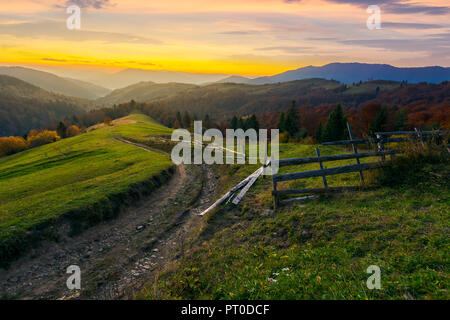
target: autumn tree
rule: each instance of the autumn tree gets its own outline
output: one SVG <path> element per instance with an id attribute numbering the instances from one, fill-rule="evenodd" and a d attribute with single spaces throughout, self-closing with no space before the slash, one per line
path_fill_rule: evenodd
<path id="1" fill-rule="evenodd" d="M 80 134 L 81 131 L 78 126 L 74 125 L 72 125 L 68 127 L 66 131 L 66 137 L 72 137 L 77 135 Z"/>
<path id="2" fill-rule="evenodd" d="M 36 130 L 31 130 L 27 137 L 27 141 L 30 147 L 32 148 L 47 144 L 52 143 L 59 140 L 60 138 L 56 131 L 44 130 L 40 131 Z"/>
<path id="3" fill-rule="evenodd" d="M 0 157 L 14 154 L 22 151 L 27 149 L 28 148 L 28 144 L 24 138 L 11 136 L 12 137 L 0 137 Z"/>
<path id="4" fill-rule="evenodd" d="M 108 116 L 107 115 L 104 119 L 104 124 L 108 126 L 112 125 L 112 119 Z"/>

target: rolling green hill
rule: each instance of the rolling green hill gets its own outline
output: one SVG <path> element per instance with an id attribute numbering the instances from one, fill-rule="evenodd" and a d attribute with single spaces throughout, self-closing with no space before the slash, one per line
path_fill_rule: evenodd
<path id="1" fill-rule="evenodd" d="M 94 223 L 114 216 L 131 195 L 145 194 L 158 186 L 169 174 L 173 165 L 168 155 L 156 152 L 143 150 L 116 140 L 115 137 L 139 138 L 170 134 L 171 130 L 142 115 L 132 115 L 118 121 L 119 125 L 103 127 L 81 135 L 0 159 L 0 259 L 3 263 L 22 252 L 31 242 L 49 236 L 51 227 L 57 225 L 63 218 L 71 222 L 72 232 L 76 232 Z"/>

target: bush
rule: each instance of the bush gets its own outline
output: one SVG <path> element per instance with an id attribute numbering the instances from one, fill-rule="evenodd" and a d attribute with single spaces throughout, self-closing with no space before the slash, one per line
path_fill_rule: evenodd
<path id="1" fill-rule="evenodd" d="M 21 137 L 16 137 L 10 136 L 12 137 L 0 137 L 0 157 L 3 156 L 11 155 L 25 150 L 28 148 L 28 144 L 26 140 Z"/>
<path id="2" fill-rule="evenodd" d="M 112 125 L 112 119 L 110 117 L 106 116 L 104 120 L 104 124 L 108 126 Z"/>
<path id="3" fill-rule="evenodd" d="M 81 130 L 75 125 L 71 125 L 73 126 L 69 126 L 66 131 L 66 137 L 72 137 L 77 135 L 81 133 Z"/>
<path id="4" fill-rule="evenodd" d="M 59 137 L 56 131 L 43 130 L 41 131 L 35 130 L 31 130 L 27 138 L 27 141 L 31 149 L 32 148 L 40 146 L 54 142 L 60 140 L 60 135 Z"/>
<path id="5" fill-rule="evenodd" d="M 405 144 L 401 147 L 402 153 L 394 158 L 393 161 L 388 162 L 379 170 L 372 172 L 371 179 L 378 184 L 388 186 L 411 185 L 418 185 L 423 181 L 427 180 L 427 176 L 431 174 L 436 174 L 441 176 L 441 173 L 430 172 L 431 165 L 436 168 L 440 165 L 448 165 L 450 157 L 446 147 L 447 143 L 442 144 L 438 144 L 434 142 L 430 142 L 423 145 L 419 142 L 413 142 Z M 448 172 L 443 172 L 443 175 L 448 175 Z"/>

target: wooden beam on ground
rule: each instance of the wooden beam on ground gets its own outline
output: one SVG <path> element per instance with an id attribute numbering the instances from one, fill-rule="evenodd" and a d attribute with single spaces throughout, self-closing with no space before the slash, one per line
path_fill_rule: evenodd
<path id="1" fill-rule="evenodd" d="M 320 198 L 317 196 L 305 196 L 301 197 L 297 197 L 295 198 L 285 199 L 282 200 L 280 201 L 286 203 L 290 202 L 299 201 L 310 200 Z"/>
<path id="2" fill-rule="evenodd" d="M 252 174 L 243 180 L 224 195 L 218 200 L 208 208 L 198 215 L 203 216 L 216 208 L 222 203 L 235 193 L 235 192 L 241 188 L 247 183 L 248 183 L 251 178 L 257 173 L 262 169 L 260 168 L 257 170 Z"/>
<path id="3" fill-rule="evenodd" d="M 264 168 L 265 167 L 261 167 L 252 177 L 247 184 L 241 191 L 234 199 L 232 202 L 236 206 L 239 202 L 244 196 L 249 189 L 263 172 Z"/>

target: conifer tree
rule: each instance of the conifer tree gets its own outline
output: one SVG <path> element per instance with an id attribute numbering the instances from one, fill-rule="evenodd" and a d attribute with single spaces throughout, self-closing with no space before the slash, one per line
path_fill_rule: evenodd
<path id="1" fill-rule="evenodd" d="M 326 142 L 333 141 L 344 140 L 347 138 L 346 119 L 343 114 L 341 106 L 337 105 L 330 115 L 323 132 L 322 142 Z"/>

